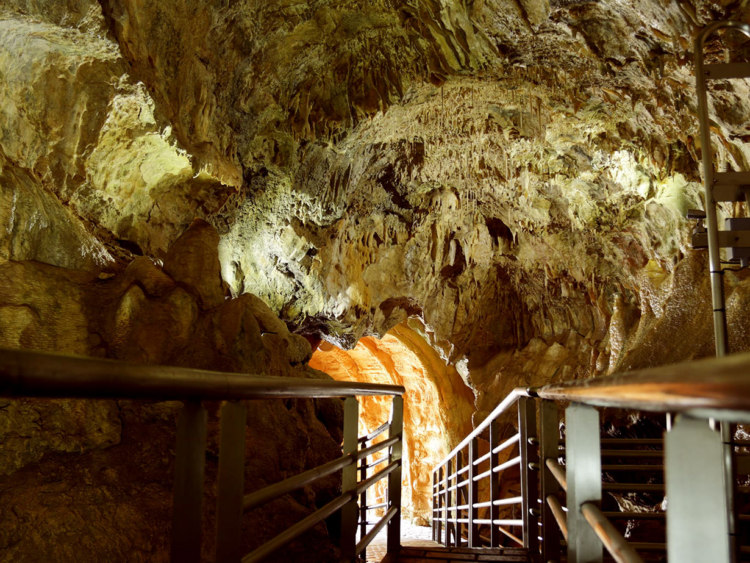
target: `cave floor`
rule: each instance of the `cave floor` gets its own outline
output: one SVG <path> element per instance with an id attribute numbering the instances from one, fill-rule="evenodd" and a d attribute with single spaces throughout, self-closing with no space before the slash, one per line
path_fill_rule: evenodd
<path id="1" fill-rule="evenodd" d="M 402 548 L 397 563 L 431 563 L 465 561 L 525 562 L 529 560 L 524 549 L 488 549 L 481 552 L 474 551 L 463 548 L 445 548 L 431 539 L 432 532 L 430 527 L 412 525 L 406 522 L 402 522 L 401 537 Z M 382 531 L 373 541 L 367 549 L 367 562 L 377 563 L 386 562 L 387 542 L 386 530 Z"/>

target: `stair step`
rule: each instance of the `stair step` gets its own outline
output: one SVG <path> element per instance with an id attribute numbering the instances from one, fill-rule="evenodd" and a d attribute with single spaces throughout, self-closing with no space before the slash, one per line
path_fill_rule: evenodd
<path id="1" fill-rule="evenodd" d="M 527 550 L 515 548 L 460 548 L 456 547 L 448 548 L 433 548 L 411 547 L 402 546 L 397 561 L 401 563 L 426 563 L 472 561 L 503 562 L 512 563 L 527 563 L 529 559 Z"/>
<path id="2" fill-rule="evenodd" d="M 666 489 L 664 484 L 653 484 L 631 483 L 602 483 L 602 490 L 606 491 L 629 492 L 662 492 Z"/>
<path id="3" fill-rule="evenodd" d="M 610 520 L 639 519 L 651 519 L 658 520 L 666 518 L 666 512 L 624 512 L 606 511 L 602 513 Z"/>
<path id="4" fill-rule="evenodd" d="M 632 450 L 604 449 L 601 452 L 602 457 L 663 457 L 663 450 Z"/>
<path id="5" fill-rule="evenodd" d="M 746 193 L 749 186 L 750 188 L 750 172 L 745 171 L 737 172 L 723 172 L 714 174 L 714 185 L 712 191 L 715 201 L 742 201 L 746 199 Z"/>
<path id="6" fill-rule="evenodd" d="M 664 466 L 661 464 L 644 464 L 638 465 L 620 464 L 615 465 L 602 465 L 601 467 L 602 471 L 657 471 L 661 472 L 664 470 Z"/>
<path id="7" fill-rule="evenodd" d="M 704 64 L 704 74 L 707 79 L 733 79 L 750 77 L 750 63 L 744 62 L 737 62 L 733 63 L 724 63 Z"/>

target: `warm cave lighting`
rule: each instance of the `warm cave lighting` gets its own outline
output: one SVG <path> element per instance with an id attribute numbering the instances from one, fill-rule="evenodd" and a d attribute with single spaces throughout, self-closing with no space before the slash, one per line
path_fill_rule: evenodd
<path id="1" fill-rule="evenodd" d="M 404 462 L 402 498 L 404 516 L 422 526 L 430 522 L 431 498 L 431 471 L 471 428 L 471 416 L 474 410 L 473 395 L 454 368 L 446 364 L 420 334 L 402 323 L 390 331 L 382 339 L 363 337 L 352 350 L 344 350 L 323 342 L 314 353 L 309 365 L 328 374 L 336 380 L 402 385 L 406 388 L 404 407 Z M 360 397 L 360 435 L 372 431 L 389 418 L 390 402 L 380 397 Z M 379 494 L 376 488 L 375 497 Z"/>

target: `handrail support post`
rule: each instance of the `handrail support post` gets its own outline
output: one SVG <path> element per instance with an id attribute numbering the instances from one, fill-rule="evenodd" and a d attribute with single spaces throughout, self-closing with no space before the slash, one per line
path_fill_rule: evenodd
<path id="1" fill-rule="evenodd" d="M 477 518 L 478 486 L 474 481 L 476 470 L 474 463 L 477 456 L 478 440 L 475 436 L 469 443 L 468 456 L 469 467 L 468 472 L 468 493 L 467 504 L 469 505 L 468 516 L 468 547 L 472 548 L 477 547 L 479 536 L 478 527 L 474 522 Z"/>
<path id="2" fill-rule="evenodd" d="M 566 461 L 568 520 L 568 562 L 573 563 L 601 563 L 603 554 L 602 544 L 594 531 L 585 519 L 581 511 L 582 505 L 587 502 L 600 503 L 602 497 L 601 474 L 601 456 L 599 414 L 595 408 L 578 404 L 572 404 L 565 410 L 566 430 Z"/>
<path id="3" fill-rule="evenodd" d="M 443 509 L 444 531 L 445 537 L 443 542 L 442 540 L 443 545 L 448 546 L 450 539 L 449 514 L 449 510 L 450 494 L 448 490 L 449 484 L 449 476 L 451 465 L 450 459 L 443 467 L 443 503 L 442 501 Z"/>
<path id="4" fill-rule="evenodd" d="M 341 511 L 341 556 L 343 561 L 353 561 L 355 557 L 357 522 L 357 499 L 354 493 L 357 486 L 357 464 L 353 463 L 342 469 L 342 493 L 352 493 L 352 498 L 343 507 Z M 358 450 L 358 439 L 359 405 L 356 397 L 347 397 L 344 402 L 343 454 L 348 455 L 356 455 Z"/>
<path id="5" fill-rule="evenodd" d="M 178 418 L 176 451 L 171 550 L 170 558 L 173 563 L 200 563 L 201 556 L 202 507 L 207 429 L 207 412 L 200 401 L 188 400 L 184 404 Z"/>
<path id="6" fill-rule="evenodd" d="M 493 502 L 500 499 L 500 478 L 498 473 L 493 470 L 498 464 L 498 454 L 493 453 L 495 448 L 500 444 L 499 425 L 496 419 L 490 423 L 489 430 L 489 471 L 490 469 L 489 481 L 490 499 L 491 503 L 490 508 L 490 547 L 494 548 L 500 546 L 500 532 L 494 522 L 499 519 L 499 507 Z"/>
<path id="7" fill-rule="evenodd" d="M 538 521 L 537 517 L 538 485 L 538 473 L 532 469 L 532 464 L 538 465 L 538 457 L 536 449 L 530 442 L 536 438 L 536 416 L 533 399 L 526 397 L 519 397 L 518 404 L 519 452 L 521 460 L 521 476 L 523 535 L 524 545 L 528 550 L 531 557 L 535 558 L 538 551 Z"/>
<path id="8" fill-rule="evenodd" d="M 665 438 L 665 465 L 666 492 L 669 503 L 667 514 L 667 533 L 668 557 L 670 561 L 710 561 L 720 563 L 728 563 L 731 559 L 728 515 L 723 458 L 723 445 L 720 433 L 711 429 L 706 421 L 679 415 Z"/>
<path id="9" fill-rule="evenodd" d="M 454 528 L 455 533 L 454 538 L 456 547 L 461 547 L 463 534 L 463 523 L 458 521 L 461 517 L 461 511 L 458 507 L 462 504 L 461 496 L 462 488 L 459 484 L 463 478 L 463 473 L 458 474 L 464 469 L 463 450 L 456 453 L 455 461 L 454 484 L 455 489 L 453 492 L 454 494 L 453 517 L 455 521 Z"/>
<path id="10" fill-rule="evenodd" d="M 390 447 L 389 462 L 398 462 L 398 467 L 388 475 L 388 499 L 389 509 L 396 508 L 396 513 L 393 518 L 389 521 L 387 531 L 387 552 L 394 560 L 400 551 L 401 531 L 400 523 L 401 519 L 401 495 L 402 473 L 403 427 L 403 396 L 393 396 L 389 432 L 389 438 L 400 437 L 399 441 Z"/>
<path id="11" fill-rule="evenodd" d="M 218 472 L 216 529 L 216 561 L 223 563 L 239 563 L 242 555 L 240 545 L 243 508 L 246 430 L 247 424 L 245 403 L 237 401 L 227 401 L 221 406 L 220 425 L 220 442 Z"/>
<path id="12" fill-rule="evenodd" d="M 554 401 L 540 400 L 540 441 L 541 473 L 542 525 L 543 538 L 542 547 L 542 562 L 559 560 L 561 555 L 560 540 L 560 530 L 556 523 L 553 510 L 545 500 L 551 495 L 557 495 L 561 488 L 559 484 L 546 464 L 546 460 L 550 458 L 557 460 L 559 456 L 559 407 Z"/>

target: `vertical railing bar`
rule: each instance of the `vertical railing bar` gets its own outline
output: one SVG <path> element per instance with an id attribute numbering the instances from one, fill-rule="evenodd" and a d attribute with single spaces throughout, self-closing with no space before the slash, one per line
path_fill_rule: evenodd
<path id="1" fill-rule="evenodd" d="M 540 436 L 541 498 L 545 500 L 542 507 L 542 561 L 556 561 L 560 559 L 561 552 L 560 543 L 560 531 L 556 523 L 555 516 L 550 505 L 546 501 L 548 496 L 557 494 L 560 490 L 560 486 L 546 465 L 546 458 L 557 460 L 559 453 L 558 445 L 559 441 L 559 410 L 557 404 L 552 401 L 540 400 Z"/>
<path id="2" fill-rule="evenodd" d="M 477 526 L 473 523 L 477 517 L 475 504 L 478 502 L 478 486 L 474 481 L 476 470 L 474 463 L 477 456 L 478 439 L 473 437 L 468 446 L 469 449 L 468 492 L 467 504 L 469 505 L 468 518 L 468 547 L 472 548 L 477 547 L 478 533 Z"/>
<path id="3" fill-rule="evenodd" d="M 433 516 L 436 525 L 436 529 L 434 541 L 442 544 L 442 527 L 443 497 L 442 493 L 440 491 L 442 481 L 443 467 L 441 467 L 434 475 L 437 487 L 436 498 L 438 511 Z"/>
<path id="4" fill-rule="evenodd" d="M 431 474 L 432 490 L 432 502 L 431 523 L 432 527 L 431 534 L 432 541 L 439 542 L 437 530 L 439 519 L 439 497 L 437 484 L 439 483 L 439 472 L 436 468 Z"/>
<path id="5" fill-rule="evenodd" d="M 400 437 L 399 441 L 390 447 L 389 462 L 399 461 L 398 468 L 389 474 L 388 483 L 389 509 L 396 508 L 397 512 L 388 524 L 387 535 L 387 553 L 392 560 L 396 559 L 400 550 L 401 536 L 401 496 L 402 472 L 403 426 L 403 397 L 394 395 L 392 403 L 392 410 L 390 419 L 389 438 Z"/>
<path id="6" fill-rule="evenodd" d="M 602 494 L 601 460 L 599 414 L 595 408 L 572 403 L 565 411 L 566 429 L 566 459 L 568 542 L 568 561 L 572 562 L 601 563 L 603 554 L 601 541 L 581 513 L 581 505 L 586 502 L 600 503 Z"/>
<path id="7" fill-rule="evenodd" d="M 491 504 L 490 509 L 490 520 L 493 522 L 499 519 L 499 507 L 493 502 L 500 499 L 499 474 L 493 470 L 497 465 L 498 457 L 499 453 L 492 453 L 495 448 L 498 444 L 499 432 L 499 426 L 496 418 L 490 423 L 489 430 L 489 440 L 490 454 L 489 461 L 490 475 L 489 479 L 490 497 Z M 490 547 L 494 548 L 499 546 L 500 538 L 500 532 L 494 524 L 490 524 Z"/>
<path id="8" fill-rule="evenodd" d="M 445 536 L 443 544 L 448 547 L 449 543 L 449 526 L 448 522 L 449 498 L 450 500 L 448 489 L 449 483 L 448 476 L 450 472 L 450 461 L 444 466 L 443 476 L 444 482 L 443 492 L 444 498 L 443 502 L 444 514 L 444 532 Z"/>
<path id="9" fill-rule="evenodd" d="M 175 469 L 171 550 L 170 558 L 173 563 L 200 563 L 201 557 L 202 507 L 207 427 L 207 412 L 200 401 L 190 400 L 185 402 L 178 418 Z"/>
<path id="10" fill-rule="evenodd" d="M 360 533 L 359 538 L 360 540 L 366 536 L 367 532 L 367 489 L 361 493 L 359 501 L 359 516 L 360 522 L 359 527 Z M 367 477 L 367 463 L 368 465 L 367 457 L 360 460 L 359 475 L 360 481 L 364 481 Z M 366 561 L 366 548 L 360 554 L 362 559 Z M 367 446 L 366 442 L 362 445 Z"/>
<path id="11" fill-rule="evenodd" d="M 350 561 L 354 560 L 356 554 L 357 500 L 355 496 L 341 509 L 341 556 L 343 560 Z M 359 405 L 356 397 L 346 397 L 344 404 L 343 453 L 356 455 L 358 448 L 358 423 Z M 352 464 L 342 469 L 342 492 L 346 493 L 355 489 L 357 484 L 357 464 Z"/>
<path id="12" fill-rule="evenodd" d="M 666 493 L 669 503 L 667 514 L 667 554 L 669 561 L 708 561 L 722 563 L 733 561 L 728 515 L 727 499 L 725 495 L 725 476 L 722 458 L 724 453 L 721 433 L 710 428 L 708 421 L 679 414 L 665 437 L 665 473 Z"/>
<path id="13" fill-rule="evenodd" d="M 216 561 L 220 563 L 239 563 L 242 555 L 240 548 L 241 528 L 243 509 L 245 454 L 246 408 L 244 403 L 237 401 L 229 401 L 222 404 L 220 419 L 220 442 L 218 471 L 216 533 Z"/>
<path id="14" fill-rule="evenodd" d="M 461 497 L 461 491 L 459 485 L 463 477 L 458 473 L 464 468 L 463 459 L 463 452 L 459 451 L 456 455 L 456 465 L 454 477 L 455 494 L 454 499 L 455 502 L 454 507 L 454 519 L 458 520 L 460 517 L 460 512 L 457 507 L 462 504 Z M 462 543 L 462 532 L 463 524 L 459 522 L 455 522 L 455 547 L 461 547 Z"/>
<path id="15" fill-rule="evenodd" d="M 539 545 L 538 540 L 538 516 L 539 512 L 538 501 L 538 456 L 536 446 L 538 442 L 536 435 L 536 420 L 535 403 L 533 399 L 526 397 L 520 397 L 518 402 L 519 428 L 520 437 L 519 441 L 521 461 L 521 480 L 524 529 L 524 544 L 533 560 L 537 558 Z"/>

